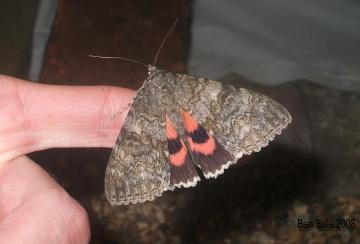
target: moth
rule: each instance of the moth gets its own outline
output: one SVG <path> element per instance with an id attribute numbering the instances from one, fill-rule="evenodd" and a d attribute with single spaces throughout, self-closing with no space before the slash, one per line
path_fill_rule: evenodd
<path id="1" fill-rule="evenodd" d="M 165 191 L 181 187 L 194 187 L 200 180 L 196 167 L 200 169 L 205 178 L 215 178 L 221 174 L 231 165 L 236 163 L 242 156 L 257 152 L 264 147 L 291 122 L 291 116 L 285 108 L 275 101 L 263 95 L 250 90 L 221 84 L 220 82 L 204 78 L 200 78 L 184 74 L 177 74 L 148 65 L 148 75 L 143 85 L 137 92 L 111 154 L 105 173 L 105 195 L 111 205 L 135 204 L 153 200 Z"/>

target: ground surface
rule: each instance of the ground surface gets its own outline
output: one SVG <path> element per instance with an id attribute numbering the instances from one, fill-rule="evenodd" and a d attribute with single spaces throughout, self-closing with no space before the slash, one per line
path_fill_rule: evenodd
<path id="1" fill-rule="evenodd" d="M 268 147 L 233 166 L 216 180 L 203 181 L 195 188 L 168 192 L 153 202 L 137 205 L 113 208 L 106 202 L 103 192 L 103 177 L 110 150 L 104 149 L 73 149 L 49 150 L 30 155 L 50 172 L 67 191 L 85 206 L 89 213 L 92 225 L 93 243 L 313 243 L 360 243 L 360 181 L 359 177 L 360 147 L 360 94 L 341 91 L 317 85 L 307 81 L 298 81 L 279 87 L 261 87 L 248 82 L 237 75 L 229 74 L 222 81 L 262 92 L 279 101 L 288 108 L 294 120 L 290 127 Z M 60 0 L 54 27 L 47 50 L 41 82 L 53 84 L 109 84 L 136 89 L 141 86 L 147 72 L 142 67 L 129 63 L 90 59 L 87 54 L 126 56 L 150 64 L 162 39 L 176 17 L 182 18 L 162 51 L 158 66 L 176 72 L 185 72 L 190 36 L 191 3 L 187 1 L 138 1 L 127 2 L 119 1 L 74 1 Z M 16 1 L 11 5 L 0 4 L 0 11 L 8 13 L 1 23 L 0 51 L 4 54 L 0 66 L 1 73 L 23 77 L 26 73 L 26 67 L 31 26 L 35 13 L 34 3 L 15 21 L 11 17 L 27 6 L 24 1 Z M 314 227 L 308 224 L 306 228 L 298 228 L 298 219 L 313 221 Z M 329 227 L 329 221 L 345 220 L 340 229 Z M 317 220 L 323 220 L 322 228 L 317 228 Z"/>

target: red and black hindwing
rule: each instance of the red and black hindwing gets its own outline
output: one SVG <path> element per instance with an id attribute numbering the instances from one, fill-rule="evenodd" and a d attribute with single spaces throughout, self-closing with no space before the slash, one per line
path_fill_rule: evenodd
<path id="1" fill-rule="evenodd" d="M 223 173 L 225 169 L 229 167 L 229 165 L 233 163 L 234 158 L 229 152 L 224 149 L 222 145 L 218 143 L 216 139 L 211 135 L 200 125 L 197 122 L 188 112 L 182 109 L 181 114 L 188 141 L 190 154 L 195 164 L 200 167 L 204 174 L 205 178 L 216 178 L 218 175 Z"/>
<path id="2" fill-rule="evenodd" d="M 168 147 L 170 166 L 170 185 L 172 189 L 176 187 L 186 187 L 195 186 L 200 179 L 190 157 L 190 156 L 183 141 L 180 137 L 173 124 L 166 114 L 166 132 Z"/>

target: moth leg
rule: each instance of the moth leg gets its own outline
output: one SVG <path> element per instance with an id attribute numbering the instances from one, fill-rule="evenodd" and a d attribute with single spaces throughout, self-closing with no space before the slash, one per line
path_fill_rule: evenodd
<path id="1" fill-rule="evenodd" d="M 116 118 L 118 116 L 126 110 L 131 107 L 131 106 L 133 102 L 133 101 L 129 103 L 124 107 L 120 110 L 116 112 L 116 113 L 111 116 L 112 119 Z"/>

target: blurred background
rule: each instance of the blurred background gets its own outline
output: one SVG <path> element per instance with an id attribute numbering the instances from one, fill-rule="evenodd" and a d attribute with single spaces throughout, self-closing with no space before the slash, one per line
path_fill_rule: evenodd
<path id="1" fill-rule="evenodd" d="M 153 202 L 137 205 L 111 207 L 104 198 L 103 188 L 104 172 L 111 149 L 52 149 L 29 155 L 44 168 L 76 199 L 88 210 L 92 231 L 92 243 L 348 243 L 360 243 L 360 44 L 360 2 L 351 0 L 287 1 L 222 1 L 206 0 L 151 1 L 143 0 L 125 1 L 14 0 L 0 2 L 0 73 L 48 84 L 91 85 L 111 85 L 139 89 L 148 72 L 141 66 L 128 62 L 88 58 L 89 54 L 108 56 L 123 56 L 151 64 L 163 38 L 178 16 L 180 20 L 161 51 L 157 66 L 164 69 L 212 78 L 225 83 L 258 91 L 278 101 L 289 110 L 293 118 L 292 124 L 267 147 L 260 152 L 244 158 L 215 180 L 202 181 L 196 188 L 168 192 Z M 298 227 L 298 219 L 316 221 L 355 220 L 355 227 L 345 226 L 336 230 L 324 224 L 324 229 Z"/>

